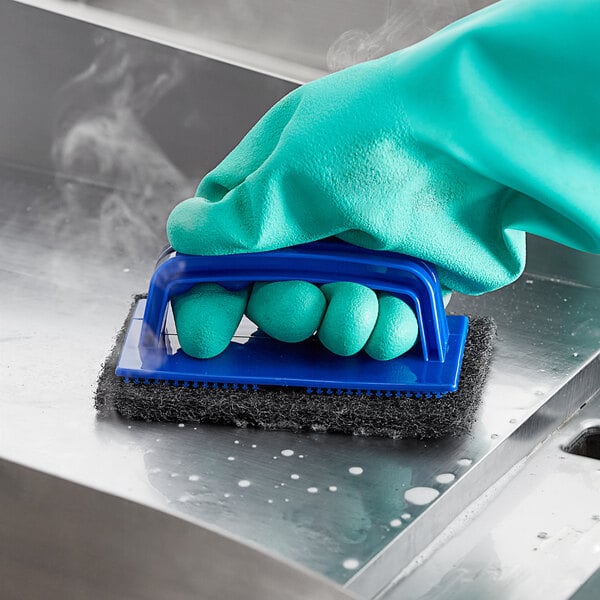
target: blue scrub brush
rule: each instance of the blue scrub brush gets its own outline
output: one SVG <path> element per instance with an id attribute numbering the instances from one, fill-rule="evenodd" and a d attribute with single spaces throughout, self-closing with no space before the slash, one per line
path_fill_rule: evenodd
<path id="1" fill-rule="evenodd" d="M 138 296 L 120 337 L 101 374 L 96 399 L 98 408 L 114 407 L 127 417 L 155 420 L 227 422 L 273 429 L 322 430 L 404 437 L 430 437 L 463 431 L 471 423 L 491 353 L 491 342 L 495 329 L 490 319 L 468 320 L 467 316 L 446 316 L 436 270 L 428 262 L 395 253 L 366 250 L 338 241 L 327 240 L 274 251 L 223 256 L 194 256 L 163 252 L 151 281 L 146 299 Z M 227 349 L 215 358 L 197 359 L 187 355 L 180 349 L 170 307 L 170 299 L 191 289 L 197 283 L 213 281 L 231 290 L 240 289 L 254 281 L 306 280 L 318 284 L 347 280 L 399 296 L 414 310 L 420 330 L 417 343 L 408 353 L 388 361 L 376 361 L 363 352 L 347 358 L 335 355 L 322 346 L 316 337 L 294 344 L 273 340 L 245 319 Z M 469 348 L 475 339 L 477 356 L 469 356 Z M 451 412 L 453 425 L 448 432 L 448 416 Z M 469 381 L 466 392 L 461 390 L 463 381 Z M 410 417 L 416 407 L 420 418 Z M 432 427 L 436 415 L 440 423 Z"/>

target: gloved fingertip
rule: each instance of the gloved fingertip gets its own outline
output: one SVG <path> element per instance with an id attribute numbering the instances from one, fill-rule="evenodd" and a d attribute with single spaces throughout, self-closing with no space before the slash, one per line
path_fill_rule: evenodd
<path id="1" fill-rule="evenodd" d="M 252 290 L 246 311 L 249 318 L 262 330 L 275 339 L 286 342 L 298 342 L 307 339 L 317 330 L 325 312 L 326 306 L 325 296 L 317 286 L 305 281 L 283 281 L 279 282 L 255 283 Z"/>
<path id="2" fill-rule="evenodd" d="M 402 355 L 412 348 L 418 338 L 418 325 L 416 317 L 412 309 L 401 299 L 390 294 L 379 294 L 379 311 L 378 318 L 372 333 L 365 346 L 365 350 L 368 355 L 377 360 L 384 361 L 390 360 Z"/>
<path id="3" fill-rule="evenodd" d="M 177 334 L 182 350 L 187 354 L 196 358 L 206 359 L 216 356 L 226 349 L 240 322 L 245 309 L 249 293 L 248 288 L 237 291 L 229 291 L 216 284 L 204 283 L 195 286 L 188 292 L 172 299 L 172 306 L 177 330 Z"/>
<path id="4" fill-rule="evenodd" d="M 318 336 L 322 344 L 332 352 L 342 356 L 350 356 L 360 351 L 366 343 L 377 321 L 378 309 L 377 295 L 368 287 L 353 282 L 336 282 L 323 285 L 321 289 L 328 302 L 328 306 L 318 331 Z"/>

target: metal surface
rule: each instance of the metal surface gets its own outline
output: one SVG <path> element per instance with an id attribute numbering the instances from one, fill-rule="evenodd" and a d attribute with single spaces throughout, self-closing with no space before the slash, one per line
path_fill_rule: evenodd
<path id="1" fill-rule="evenodd" d="M 330 0 L 326 2 L 319 0 L 229 0 L 218 2 L 207 0 L 173 0 L 166 2 L 147 0 L 22 0 L 29 4 L 131 34 L 296 82 L 302 83 L 356 63 L 379 57 L 417 42 L 459 18 L 494 2 L 490 0 Z"/>
<path id="2" fill-rule="evenodd" d="M 572 597 L 571 600 L 596 600 L 600 595 L 600 567 L 577 591 Z"/>
<path id="3" fill-rule="evenodd" d="M 217 600 L 238 598 L 296 600 L 352 600 L 349 594 L 321 577 L 271 556 L 231 536 L 162 512 L 0 459 L 0 597 L 4 600 L 83 600 L 125 599 L 154 600 Z"/>
<path id="4" fill-rule="evenodd" d="M 516 600 L 540 597 L 546 600 L 564 600 L 573 596 L 573 600 L 596 599 L 600 597 L 600 460 L 567 453 L 565 449 L 584 431 L 600 426 L 600 393 L 565 426 L 553 435 L 531 456 L 517 465 L 508 476 L 469 508 L 424 555 L 417 558 L 382 599 L 389 600 L 418 599 L 455 600 L 459 599 Z"/>
<path id="5" fill-rule="evenodd" d="M 0 122 L 5 133 L 0 140 L 0 198 L 2 390 L 0 397 L 0 456 L 185 517 L 218 526 L 346 585 L 364 596 L 373 596 L 396 577 L 462 510 L 516 464 L 599 388 L 600 313 L 597 280 L 592 276 L 574 282 L 572 272 L 562 270 L 563 249 L 532 244 L 529 271 L 513 286 L 479 298 L 454 298 L 451 310 L 495 316 L 499 329 L 494 361 L 476 426 L 470 436 L 433 442 L 399 441 L 316 434 L 300 435 L 209 426 L 199 427 L 125 422 L 117 418 L 98 419 L 91 405 L 97 373 L 126 314 L 131 294 L 145 290 L 170 207 L 193 190 L 193 184 L 239 138 L 264 107 L 285 93 L 290 85 L 220 63 L 197 58 L 4 0 L 0 2 L 0 80 L 12 82 L 0 93 Z M 598 257 L 577 254 L 581 274 L 598 273 Z"/>

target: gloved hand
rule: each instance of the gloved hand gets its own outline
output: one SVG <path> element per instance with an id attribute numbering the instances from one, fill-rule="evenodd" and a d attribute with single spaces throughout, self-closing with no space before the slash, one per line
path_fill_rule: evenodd
<path id="1" fill-rule="evenodd" d="M 345 70 L 296 89 L 271 109 L 221 164 L 201 181 L 197 196 L 175 207 L 167 224 L 169 240 L 177 251 L 194 254 L 229 254 L 290 246 L 334 235 L 358 246 L 405 253 L 434 262 L 445 288 L 475 295 L 502 287 L 517 278 L 525 265 L 525 230 L 582 250 L 600 253 L 600 4 L 595 0 L 504 0 L 457 22 L 411 48 Z M 371 352 L 378 358 L 388 358 L 403 351 L 416 331 L 404 304 L 380 298 L 356 286 L 324 286 L 321 290 L 306 283 L 256 285 L 247 304 L 252 319 L 273 335 L 293 339 L 317 326 L 323 343 L 340 354 L 350 354 L 373 338 Z M 212 292 L 199 289 L 174 303 L 178 332 L 193 331 L 204 316 L 192 306 L 199 296 L 210 305 Z M 191 335 L 182 348 L 194 356 L 214 355 L 224 349 L 210 339 Z M 218 318 L 210 326 L 216 332 L 231 330 L 231 316 L 226 324 Z M 395 333 L 402 322 L 409 323 L 400 340 Z M 190 303 L 186 312 L 176 308 Z"/>

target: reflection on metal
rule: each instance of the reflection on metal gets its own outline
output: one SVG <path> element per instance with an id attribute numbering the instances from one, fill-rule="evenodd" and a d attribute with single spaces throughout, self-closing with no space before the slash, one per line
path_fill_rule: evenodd
<path id="1" fill-rule="evenodd" d="M 165 510 L 198 524 L 209 523 L 332 578 L 369 598 L 387 585 L 462 511 L 588 400 L 599 387 L 600 317 L 597 280 L 598 258 L 578 253 L 579 269 L 564 271 L 563 249 L 531 244 L 529 270 L 515 285 L 479 298 L 455 297 L 449 307 L 457 312 L 493 315 L 499 328 L 494 360 L 477 421 L 471 436 L 427 442 L 244 430 L 226 427 L 153 424 L 96 418 L 91 400 L 99 368 L 128 310 L 131 294 L 145 290 L 170 206 L 193 190 L 194 182 L 219 160 L 267 106 L 291 88 L 287 83 L 128 37 L 5 0 L 0 0 L 0 80 L 12 82 L 0 99 L 0 120 L 5 132 L 0 141 L 0 245 L 6 250 L 0 274 L 3 354 L 0 405 L 0 457 Z M 409 502 L 414 496 L 432 498 L 430 505 Z M 566 454 L 566 461 L 593 459 Z M 70 101 L 68 113 L 59 109 Z"/>
<path id="2" fill-rule="evenodd" d="M 600 598 L 600 461 L 567 453 L 563 450 L 584 432 L 600 425 L 600 393 L 561 429 L 555 433 L 535 452 L 516 467 L 511 477 L 500 483 L 499 489 L 486 494 L 471 506 L 444 534 L 436 546 L 414 562 L 412 570 L 408 570 L 380 600 L 400 600 L 410 598 L 445 600 L 458 600 L 466 597 L 498 600 L 540 597 L 546 600 L 565 600 L 573 595 L 573 600 L 588 600 Z"/>
<path id="3" fill-rule="evenodd" d="M 13 463 L 0 459 L 0 595 L 3 600 L 15 600 L 41 598 L 48 600 L 127 598 L 145 600 L 219 600 L 230 598 L 309 600 L 351 600 L 352 596 L 325 579 L 265 553 L 229 535 L 145 506 Z"/>
<path id="4" fill-rule="evenodd" d="M 490 4 L 496 0 L 454 0 L 450 2 L 415 0 L 329 0 L 325 3 L 318 0 L 226 0 L 218 3 L 208 0 L 173 0 L 166 2 L 145 0 L 19 0 L 32 5 L 146 39 L 162 43 L 294 82 L 303 83 L 356 63 L 379 57 L 417 42 L 459 18 Z"/>

